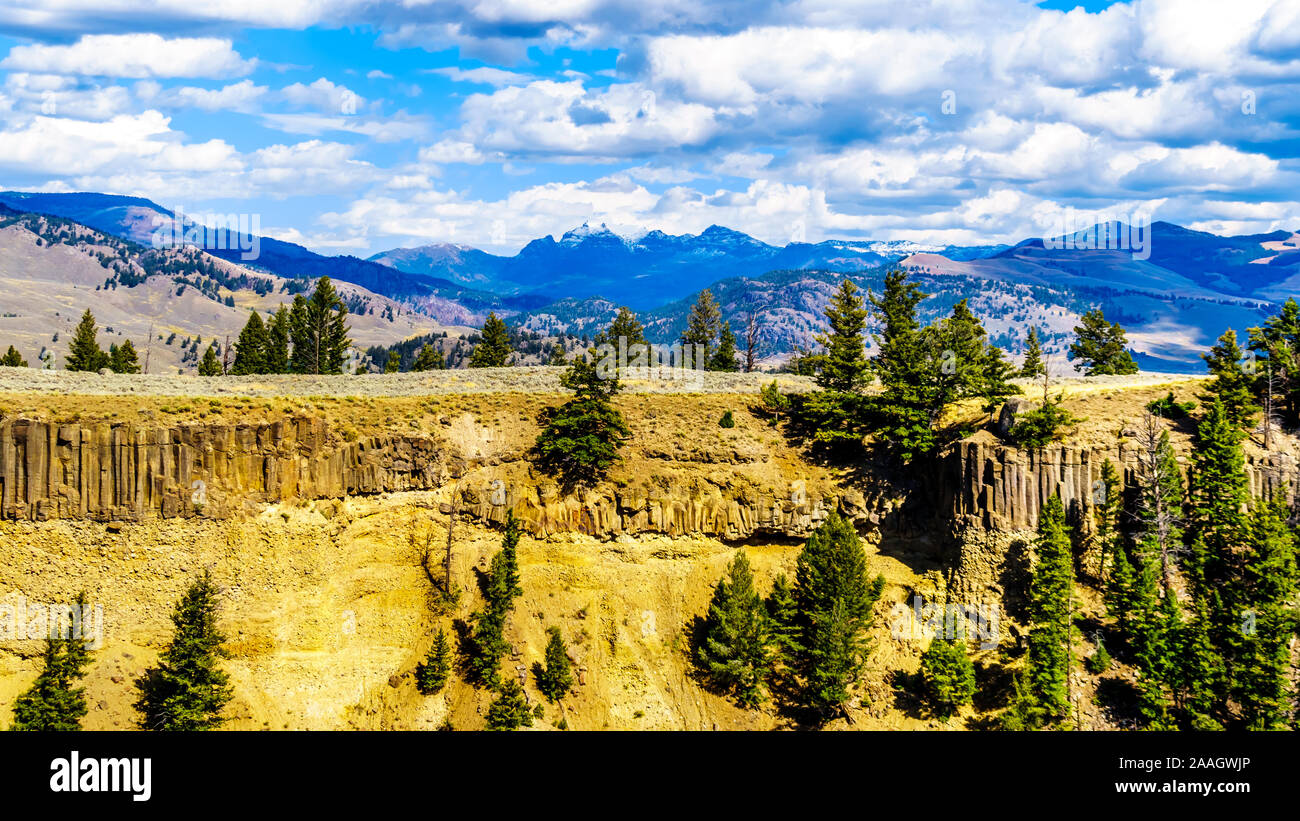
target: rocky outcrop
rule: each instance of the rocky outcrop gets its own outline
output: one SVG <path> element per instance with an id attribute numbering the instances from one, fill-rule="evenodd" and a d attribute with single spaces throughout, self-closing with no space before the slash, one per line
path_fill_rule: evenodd
<path id="1" fill-rule="evenodd" d="M 645 533 L 712 536 L 724 540 L 743 540 L 760 534 L 799 539 L 808 535 L 834 511 L 855 521 L 863 531 L 877 527 L 890 502 L 882 497 L 867 498 L 856 490 L 790 493 L 739 481 L 720 483 L 699 479 L 665 488 L 651 484 L 619 487 L 607 484 L 562 495 L 554 483 L 546 481 L 505 486 L 490 480 L 470 483 L 458 488 L 459 512 L 477 520 L 501 524 L 509 511 L 522 520 L 529 531 L 540 536 L 575 531 L 602 538 Z M 453 502 L 442 506 L 443 513 L 451 512 Z"/>
<path id="2" fill-rule="evenodd" d="M 447 453 L 434 439 L 415 436 L 377 436 L 344 443 L 320 418 L 299 417 L 256 425 L 189 424 L 172 427 L 140 427 L 128 424 L 60 424 L 20 418 L 0 418 L 0 518 L 29 520 L 74 519 L 133 521 L 151 517 L 228 516 L 242 511 L 247 504 L 437 487 L 449 472 Z"/>
<path id="3" fill-rule="evenodd" d="M 1059 495 L 1069 515 L 1085 533 L 1091 527 L 1093 504 L 1105 494 L 1101 481 L 1102 464 L 1108 458 L 1121 470 L 1126 487 L 1135 484 L 1138 454 L 1133 445 L 1111 449 L 1055 445 L 1036 452 L 1004 446 L 993 437 L 983 433 L 955 444 L 941 460 L 930 506 L 937 512 L 936 523 L 949 530 L 949 552 L 944 563 L 950 568 L 950 588 L 957 593 L 976 598 L 986 590 L 1003 596 L 1009 580 L 1017 574 L 1016 555 L 1033 536 L 1042 505 L 1054 495 Z M 1253 496 L 1268 498 L 1284 493 L 1293 504 L 1300 484 L 1300 467 L 1289 453 L 1278 453 L 1248 458 L 1246 468 Z"/>

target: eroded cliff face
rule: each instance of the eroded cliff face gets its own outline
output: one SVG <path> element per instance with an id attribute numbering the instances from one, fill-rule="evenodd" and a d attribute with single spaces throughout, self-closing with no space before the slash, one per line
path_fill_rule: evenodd
<path id="1" fill-rule="evenodd" d="M 432 438 L 420 436 L 379 436 L 345 443 L 321 418 L 301 417 L 255 425 L 196 424 L 171 427 L 100 423 L 90 426 L 8 417 L 0 419 L 0 517 L 21 520 L 86 519 L 105 521 L 137 521 L 141 519 L 202 516 L 221 518 L 255 510 L 251 506 L 296 498 L 310 499 L 427 488 L 439 485 L 449 473 L 448 450 Z"/>
<path id="2" fill-rule="evenodd" d="M 750 453 L 704 454 L 708 462 L 681 461 L 672 454 L 651 451 L 621 480 L 564 493 L 548 478 L 534 475 L 519 450 L 488 455 L 436 434 L 373 436 L 347 442 L 323 418 L 299 417 L 256 425 L 192 424 L 171 427 L 100 423 L 89 427 L 13 417 L 0 420 L 0 518 L 39 521 L 62 519 L 128 522 L 174 518 L 224 519 L 256 515 L 266 504 L 301 499 L 334 499 L 449 486 L 450 498 L 444 507 L 480 521 L 500 523 L 511 509 L 537 535 L 577 532 L 602 538 L 645 533 L 710 536 L 736 541 L 761 534 L 804 538 L 833 511 L 839 511 L 869 528 L 880 522 L 881 512 L 897 502 L 880 490 L 868 495 L 787 471 Z"/>
<path id="3" fill-rule="evenodd" d="M 991 594 L 1000 599 L 1021 581 L 1021 548 L 1033 539 L 1041 506 L 1052 496 L 1059 495 L 1069 515 L 1085 534 L 1090 531 L 1094 505 L 1104 492 L 1101 483 L 1103 462 L 1110 459 L 1128 487 L 1136 483 L 1139 453 L 1131 441 L 1114 448 L 1084 448 L 1066 444 L 1054 445 L 1037 452 L 1008 447 L 986 433 L 955 444 L 941 460 L 931 501 L 935 508 L 946 513 L 951 540 L 945 562 L 949 567 L 949 595 L 973 600 Z M 1288 452 L 1248 456 L 1246 467 L 1253 495 L 1267 499 L 1283 493 L 1293 502 L 1300 484 L 1300 466 Z"/>

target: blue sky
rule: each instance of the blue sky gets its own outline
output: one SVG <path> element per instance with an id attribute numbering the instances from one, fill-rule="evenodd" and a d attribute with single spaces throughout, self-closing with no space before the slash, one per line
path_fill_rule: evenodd
<path id="1" fill-rule="evenodd" d="M 0 186 L 11 189 L 104 191 L 144 196 L 172 209 L 258 213 L 264 232 L 329 253 L 367 254 L 399 245 L 452 241 L 509 253 L 536 236 L 600 221 L 629 236 L 651 229 L 693 233 L 718 222 L 776 243 L 836 237 L 950 243 L 1013 241 L 1042 233 L 1066 209 L 1157 217 L 1224 234 L 1300 227 L 1300 1 L 1141 0 L 1133 3 L 1034 3 L 1009 0 L 710 2 L 607 0 L 517 0 L 210 2 L 171 0 L 0 0 Z"/>

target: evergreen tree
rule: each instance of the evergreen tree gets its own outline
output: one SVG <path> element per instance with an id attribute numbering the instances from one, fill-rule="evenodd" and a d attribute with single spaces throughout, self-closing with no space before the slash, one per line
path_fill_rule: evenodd
<path id="1" fill-rule="evenodd" d="M 975 670 L 967 651 L 965 638 L 948 639 L 936 637 L 921 658 L 920 673 L 925 696 L 939 717 L 946 720 L 958 711 L 962 705 L 969 704 L 973 698 L 976 688 Z"/>
<path id="2" fill-rule="evenodd" d="M 562 340 L 557 340 L 552 346 L 547 365 L 558 366 L 566 366 L 568 363 L 565 347 Z"/>
<path id="3" fill-rule="evenodd" d="M 1300 422 L 1300 307 L 1294 298 L 1289 298 L 1276 316 L 1269 317 L 1260 327 L 1249 329 L 1249 347 L 1264 356 L 1267 369 L 1260 377 L 1260 387 L 1267 390 L 1270 378 L 1274 383 L 1273 387 L 1282 399 L 1278 409 L 1285 425 L 1293 426 Z"/>
<path id="4" fill-rule="evenodd" d="M 568 652 L 559 627 L 553 626 L 548 629 L 549 640 L 545 652 L 545 665 L 534 661 L 533 672 L 538 688 L 550 703 L 554 703 L 564 698 L 572 688 L 574 683 Z"/>
<path id="5" fill-rule="evenodd" d="M 221 362 L 214 347 L 211 344 L 206 350 L 197 370 L 200 376 L 219 376 L 224 374 Z"/>
<path id="6" fill-rule="evenodd" d="M 607 344 L 618 352 L 621 342 L 628 366 L 642 359 L 649 365 L 649 344 L 644 335 L 644 328 L 633 311 L 626 307 L 621 307 L 609 327 L 595 336 L 593 346 L 599 348 Z M 568 364 L 563 358 L 564 350 L 562 343 L 557 342 L 559 361 L 553 347 L 551 364 Z"/>
<path id="7" fill-rule="evenodd" d="M 818 386 L 824 390 L 849 393 L 860 392 L 870 381 L 870 373 L 865 353 L 864 336 L 868 314 L 857 287 L 852 281 L 844 279 L 825 310 L 829 330 L 816 339 L 825 349 L 817 379 Z"/>
<path id="8" fill-rule="evenodd" d="M 1249 432 L 1253 427 L 1260 410 L 1255 401 L 1253 390 L 1255 374 L 1243 365 L 1243 352 L 1237 342 L 1236 332 L 1229 328 L 1220 337 L 1216 345 L 1206 354 L 1202 355 L 1213 378 L 1205 392 L 1197 397 L 1206 402 L 1215 396 L 1221 401 L 1230 422 L 1244 432 Z"/>
<path id="9" fill-rule="evenodd" d="M 773 644 L 779 656 L 786 664 L 791 665 L 796 662 L 800 651 L 800 626 L 794 586 L 783 572 L 777 576 L 765 604 Z"/>
<path id="10" fill-rule="evenodd" d="M 802 700 L 805 706 L 822 715 L 841 708 L 857 679 L 867 650 L 864 635 L 871 622 L 873 606 L 883 591 L 885 578 L 867 579 L 866 558 L 852 523 L 833 513 L 808 539 L 797 560 L 795 595 L 801 630 L 801 670 L 804 681 Z"/>
<path id="11" fill-rule="evenodd" d="M 493 367 L 504 367 L 511 351 L 508 328 L 503 320 L 499 319 L 494 312 L 490 312 L 483 327 L 479 344 L 474 347 L 469 360 L 469 368 Z"/>
<path id="12" fill-rule="evenodd" d="M 1030 628 L 1028 642 L 1026 683 L 1035 705 L 1031 724 L 1039 726 L 1065 718 L 1068 712 L 1068 679 L 1069 644 L 1072 631 L 1070 605 L 1073 578 L 1070 535 L 1060 496 L 1051 496 L 1044 505 L 1040 514 L 1035 550 L 1037 558 L 1030 584 L 1029 597 Z"/>
<path id="13" fill-rule="evenodd" d="M 1045 375 L 1047 371 L 1046 366 L 1042 358 L 1041 342 L 1037 326 L 1030 326 L 1026 335 L 1024 359 L 1019 372 L 1020 377 L 1033 379 Z"/>
<path id="14" fill-rule="evenodd" d="M 270 372 L 267 366 L 267 349 L 270 343 L 270 338 L 266 327 L 257 311 L 253 309 L 235 344 L 236 354 L 230 373 L 237 375 L 262 374 Z"/>
<path id="15" fill-rule="evenodd" d="M 17 731 L 75 731 L 81 729 L 81 721 L 88 712 L 84 688 L 78 685 L 90 663 L 90 654 L 85 636 L 77 632 L 76 625 L 81 624 L 88 609 L 85 593 L 78 596 L 75 606 L 81 617 L 74 617 L 73 627 L 64 635 L 55 635 L 55 626 L 51 624 L 51 634 L 46 640 L 42 668 L 33 684 L 15 700 L 13 707 L 13 722 L 10 729 Z"/>
<path id="16" fill-rule="evenodd" d="M 138 374 L 140 370 L 137 352 L 131 340 L 127 339 L 119 346 L 111 345 L 108 360 L 108 366 L 114 373 L 125 374 Z"/>
<path id="17" fill-rule="evenodd" d="M 1096 488 L 1093 510 L 1093 534 L 1092 545 L 1096 555 L 1097 578 L 1103 581 L 1107 579 L 1107 567 L 1117 551 L 1120 536 L 1119 527 L 1119 518 L 1122 508 L 1122 488 L 1120 476 L 1110 458 L 1105 458 L 1101 469 L 1100 486 Z"/>
<path id="18" fill-rule="evenodd" d="M 446 369 L 445 362 L 441 349 L 434 345 L 426 343 L 421 348 L 412 365 L 411 370 L 417 372 Z"/>
<path id="19" fill-rule="evenodd" d="M 892 444 L 902 461 L 906 463 L 933 450 L 936 445 L 935 433 L 931 425 L 930 400 L 923 390 L 931 363 L 917 315 L 917 305 L 928 296 L 900 270 L 887 272 L 882 295 L 868 294 L 879 332 L 873 335 L 877 350 L 871 361 L 872 370 L 880 380 L 882 391 L 878 401 L 878 414 L 882 422 L 878 433 L 882 439 Z"/>
<path id="20" fill-rule="evenodd" d="M 687 327 L 681 339 L 684 350 L 692 352 L 699 349 L 703 349 L 702 361 L 709 363 L 715 340 L 719 337 L 723 323 L 721 309 L 709 289 L 704 289 L 690 311 L 687 321 Z M 693 361 L 691 353 L 686 353 L 688 361 Z"/>
<path id="21" fill-rule="evenodd" d="M 416 681 L 419 692 L 424 695 L 432 695 L 441 690 L 448 681 L 452 665 L 451 649 L 444 629 L 440 629 L 424 660 L 416 667 Z"/>
<path id="22" fill-rule="evenodd" d="M 708 370 L 723 372 L 736 372 L 740 369 L 737 359 L 736 338 L 729 324 L 724 321 L 721 325 L 718 344 L 715 350 L 709 355 Z"/>
<path id="23" fill-rule="evenodd" d="M 1244 511 L 1250 494 L 1241 442 L 1245 435 L 1233 424 L 1223 403 L 1214 396 L 1198 426 L 1188 474 L 1187 531 L 1192 544 L 1185 566 L 1197 607 L 1189 641 L 1208 643 L 1208 648 L 1200 648 L 1214 659 L 1199 657 L 1202 668 L 1200 680 L 1187 680 L 1186 685 L 1199 693 L 1190 710 L 1193 719 L 1223 725 L 1229 721 L 1232 685 L 1243 650 L 1242 614 L 1252 607 L 1243 591 L 1242 545 L 1248 543 L 1248 521 Z"/>
<path id="24" fill-rule="evenodd" d="M 267 323 L 263 323 L 266 334 L 263 361 L 264 373 L 281 374 L 290 372 L 290 348 L 292 328 L 291 319 L 291 310 L 282 304 Z"/>
<path id="25" fill-rule="evenodd" d="M 713 685 L 720 690 L 734 696 L 741 707 L 750 708 L 758 706 L 766 697 L 766 681 L 772 670 L 767 615 L 761 598 L 754 589 L 752 572 L 745 552 L 741 550 L 737 554 L 716 586 L 704 626 L 703 637 L 697 652 L 698 661 Z"/>
<path id="26" fill-rule="evenodd" d="M 495 554 L 490 562 L 484 583 L 485 607 L 470 616 L 471 629 L 466 650 L 466 668 L 473 682 L 495 686 L 499 680 L 500 660 L 508 649 L 504 636 L 504 629 L 515 598 L 522 595 L 517 559 L 517 547 L 520 537 L 518 520 L 508 512 L 503 538 L 502 549 Z"/>
<path id="27" fill-rule="evenodd" d="M 0 366 L 7 367 L 28 367 L 28 363 L 15 348 L 14 346 L 10 345 L 3 357 L 0 357 Z"/>
<path id="28" fill-rule="evenodd" d="M 401 357 L 397 350 L 390 350 L 384 368 L 384 373 L 399 373 L 401 369 Z"/>
<path id="29" fill-rule="evenodd" d="M 225 637 L 217 627 L 217 590 L 208 572 L 204 571 L 187 590 L 171 615 L 175 630 L 172 641 L 160 656 L 157 666 L 148 671 L 140 686 L 140 695 L 135 706 L 142 713 L 141 728 L 152 730 L 204 730 L 216 728 L 224 721 L 220 714 L 233 695 L 226 674 L 218 667 L 218 659 L 224 656 L 223 645 Z"/>
<path id="30" fill-rule="evenodd" d="M 487 729 L 495 731 L 507 731 L 532 726 L 532 718 L 523 689 L 515 678 L 507 678 L 502 680 L 498 688 L 498 698 L 490 705 L 487 715 Z"/>
<path id="31" fill-rule="evenodd" d="M 1300 622 L 1295 605 L 1297 586 L 1296 536 L 1287 523 L 1289 513 L 1285 501 L 1280 499 L 1255 503 L 1250 518 L 1242 576 L 1242 603 L 1247 605 L 1238 674 L 1233 693 L 1240 706 L 1242 724 L 1253 730 L 1285 729 L 1292 711 L 1288 699 L 1291 648 L 1290 643 Z"/>
<path id="32" fill-rule="evenodd" d="M 1107 322 L 1099 307 L 1086 313 L 1082 318 L 1082 324 L 1075 327 L 1076 341 L 1069 348 L 1070 357 L 1075 361 L 1075 370 L 1085 370 L 1086 376 L 1137 373 L 1139 368 L 1128 351 L 1125 331 L 1119 324 Z"/>
<path id="33" fill-rule="evenodd" d="M 86 309 L 74 333 L 65 367 L 70 371 L 94 372 L 108 365 L 108 358 L 96 342 L 97 330 L 94 316 L 90 310 Z"/>
<path id="34" fill-rule="evenodd" d="M 289 313 L 289 328 L 292 347 L 291 366 L 293 372 L 305 374 L 338 374 L 342 372 L 347 350 L 351 344 L 347 322 L 347 310 L 328 276 L 321 276 L 310 298 L 305 298 L 300 294 L 296 295 Z"/>
<path id="35" fill-rule="evenodd" d="M 544 427 L 537 439 L 533 450 L 537 466 L 546 474 L 559 477 L 566 486 L 580 482 L 593 482 L 603 477 L 619 458 L 618 450 L 632 432 L 619 412 L 608 400 L 620 387 L 616 374 L 605 374 L 598 368 L 593 356 L 577 356 L 561 378 L 561 384 L 574 392 L 574 397 L 559 408 L 550 408 L 541 415 Z"/>

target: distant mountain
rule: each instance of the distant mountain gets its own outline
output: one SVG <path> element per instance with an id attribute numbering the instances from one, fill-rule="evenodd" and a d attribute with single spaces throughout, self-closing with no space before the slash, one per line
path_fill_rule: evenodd
<path id="1" fill-rule="evenodd" d="M 390 250 L 369 258 L 319 255 L 297 244 L 262 237 L 259 259 L 242 265 L 291 281 L 299 288 L 322 274 L 386 297 L 446 324 L 478 324 L 492 310 L 535 333 L 590 335 L 603 328 L 622 304 L 639 311 L 653 340 L 667 342 L 679 335 L 691 302 L 703 287 L 711 287 L 739 331 L 740 315 L 754 307 L 762 315 L 765 355 L 778 359 L 799 347 L 810 348 L 823 323 L 824 302 L 836 282 L 847 275 L 865 287 L 877 287 L 883 271 L 894 264 L 911 271 L 934 297 L 921 306 L 926 317 L 946 312 L 957 299 L 968 298 L 997 343 L 1015 352 L 1028 324 L 1038 325 L 1054 350 L 1061 352 L 1080 313 L 1097 306 L 1128 328 L 1131 345 L 1145 366 L 1167 370 L 1202 370 L 1199 356 L 1227 326 L 1243 332 L 1276 310 L 1279 302 L 1300 291 L 1300 234 L 1284 231 L 1227 238 L 1159 221 L 1149 227 L 1147 253 L 1092 248 L 1080 242 L 1089 232 L 1051 239 L 1031 238 L 1014 245 L 944 247 L 904 241 L 836 240 L 775 246 L 717 224 L 698 234 L 673 235 L 654 230 L 633 239 L 587 223 L 560 236 L 534 239 L 513 256 L 494 255 L 465 245 L 435 244 Z M 147 199 L 90 193 L 56 194 L 0 192 L 0 208 L 57 215 L 115 236 L 146 244 L 159 223 L 176 217 Z M 211 255 L 238 263 L 241 251 L 213 250 Z"/>
<path id="2" fill-rule="evenodd" d="M 639 310 L 653 308 L 695 293 L 718 279 L 739 276 L 758 276 L 770 270 L 788 269 L 861 271 L 899 260 L 919 250 L 942 251 L 957 259 L 977 258 L 1003 250 L 1006 246 L 963 248 L 918 245 L 914 243 L 829 240 L 817 244 L 794 242 L 784 246 L 770 245 L 741 232 L 713 224 L 699 234 L 670 235 L 656 229 L 634 239 L 621 237 L 602 224 L 598 228 L 587 224 L 565 233 L 558 241 L 549 235 L 532 241 L 513 257 L 498 256 L 461 245 L 432 245 L 382 252 L 369 260 L 418 276 L 429 276 L 512 294 L 531 294 L 552 300 L 585 298 L 596 294 Z"/>

